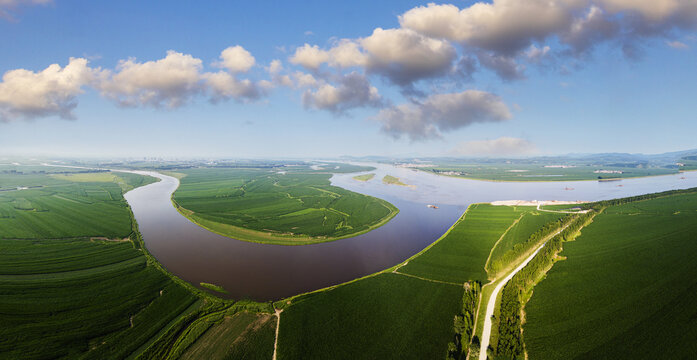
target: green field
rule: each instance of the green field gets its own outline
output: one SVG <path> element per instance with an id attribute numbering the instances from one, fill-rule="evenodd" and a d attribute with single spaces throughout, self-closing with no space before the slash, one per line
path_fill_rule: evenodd
<path id="1" fill-rule="evenodd" d="M 404 266 L 399 269 L 400 272 L 442 281 L 461 283 L 470 280 L 475 280 L 486 284 L 488 277 L 484 266 L 494 245 L 509 227 L 525 212 L 533 211 L 535 207 L 522 207 L 494 206 L 487 204 L 473 204 L 468 207 L 463 219 L 442 239 L 435 244 L 426 252 L 411 260 Z"/>
<path id="2" fill-rule="evenodd" d="M 185 360 L 209 359 L 207 360 L 245 359 L 254 360 L 258 359 L 270 360 L 273 355 L 273 348 L 275 339 L 276 317 L 270 314 L 256 314 L 248 312 L 242 312 L 226 317 L 218 323 L 212 326 L 192 345 L 184 352 L 180 359 Z"/>
<path id="3" fill-rule="evenodd" d="M 697 270 L 694 259 L 697 254 L 697 194 L 692 193 L 633 202 L 608 208 L 589 225 L 575 241 L 565 244 L 561 255 L 567 259 L 557 263 L 548 273 L 546 279 L 536 286 L 532 297 L 526 307 L 525 342 L 530 359 L 560 359 L 583 358 L 606 359 L 667 358 L 692 358 L 697 351 Z"/>
<path id="4" fill-rule="evenodd" d="M 227 169 L 199 168 L 179 171 L 185 175 L 173 198 L 182 213 L 200 225 L 214 232 L 241 240 L 288 245 L 296 245 L 328 241 L 357 235 L 371 230 L 389 221 L 398 211 L 394 206 L 385 201 L 330 185 L 331 174 L 304 171 L 292 172 L 281 172 L 264 169 Z"/>
<path id="5" fill-rule="evenodd" d="M 432 359 L 445 357 L 447 345 L 451 340 L 453 317 L 458 313 L 461 306 L 463 287 L 431 282 L 396 274 L 385 273 L 338 287 L 332 290 L 319 292 L 297 298 L 281 315 L 278 359 Z"/>
<path id="6" fill-rule="evenodd" d="M 356 181 L 361 181 L 365 182 L 370 180 L 374 178 L 375 176 L 374 172 L 369 174 L 366 174 L 354 176 L 353 179 L 358 180 Z"/>
<path id="7" fill-rule="evenodd" d="M 198 346 L 198 340 L 209 342 L 206 330 L 212 328 L 226 334 L 226 339 L 235 342 L 223 358 L 269 358 L 269 350 L 273 352 L 274 326 L 258 323 L 235 334 L 235 322 L 218 321 L 245 309 L 253 311 L 256 317 L 270 319 L 270 304 L 241 303 L 219 300 L 168 274 L 145 249 L 129 208 L 123 198 L 123 192 L 156 180 L 135 174 L 100 172 L 61 168 L 17 166 L 13 168 L 0 167 L 0 210 L 0 325 L 0 358 L 17 359 L 77 358 L 84 359 L 153 359 L 176 358 L 192 346 Z"/>

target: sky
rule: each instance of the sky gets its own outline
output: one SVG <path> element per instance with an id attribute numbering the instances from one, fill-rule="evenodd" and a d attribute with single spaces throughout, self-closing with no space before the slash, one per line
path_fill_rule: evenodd
<path id="1" fill-rule="evenodd" d="M 532 0 L 456 1 L 441 3 L 409 1 L 205 1 L 132 1 L 0 0 L 0 156 L 158 157 L 173 158 L 193 157 L 272 158 L 358 156 L 518 156 L 610 152 L 657 153 L 697 148 L 697 50 L 697 2 L 690 0 Z"/>

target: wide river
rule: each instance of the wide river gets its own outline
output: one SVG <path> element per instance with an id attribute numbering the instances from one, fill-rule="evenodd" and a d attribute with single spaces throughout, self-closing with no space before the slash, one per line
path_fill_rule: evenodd
<path id="1" fill-rule="evenodd" d="M 208 231 L 191 222 L 176 211 L 170 200 L 179 183 L 177 179 L 154 172 L 139 172 L 159 177 L 162 181 L 129 191 L 125 196 L 135 215 L 148 250 L 172 273 L 199 287 L 200 282 L 213 283 L 224 287 L 233 299 L 274 300 L 344 282 L 379 271 L 399 263 L 426 247 L 441 236 L 459 217 L 470 203 L 504 200 L 580 200 L 591 201 L 623 197 L 667 190 L 697 187 L 697 172 L 608 182 L 587 181 L 523 182 L 492 182 L 452 178 L 383 164 L 369 164 L 376 167 L 374 180 L 362 183 L 351 178 L 357 174 L 336 174 L 331 179 L 332 184 L 347 189 L 385 199 L 399 208 L 401 212 L 384 226 L 363 235 L 321 244 L 298 246 L 267 245 L 235 240 Z M 381 180 L 386 173 L 395 176 L 413 187 L 382 184 Z M 427 204 L 438 205 L 438 209 L 428 208 Z"/>

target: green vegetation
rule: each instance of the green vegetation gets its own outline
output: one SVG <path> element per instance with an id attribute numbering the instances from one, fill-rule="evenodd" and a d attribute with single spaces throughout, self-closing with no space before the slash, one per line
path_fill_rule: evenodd
<path id="1" fill-rule="evenodd" d="M 169 274 L 146 250 L 123 195 L 125 190 L 152 182 L 153 178 L 138 175 L 42 167 L 19 167 L 11 169 L 0 167 L 0 210 L 0 325 L 0 358 L 42 359 L 49 358 L 120 359 L 126 358 L 155 359 L 177 358 L 201 337 L 209 327 L 226 328 L 227 324 L 216 324 L 240 311 L 269 314 L 273 311 L 269 304 L 245 303 L 220 300 Z M 269 351 L 273 352 L 273 332 L 269 346 L 269 325 L 248 328 L 236 338 L 228 330 L 226 339 L 235 342 L 229 353 L 232 358 L 268 358 Z"/>
<path id="2" fill-rule="evenodd" d="M 317 292 L 296 298 L 282 313 L 278 343 L 278 359 L 369 359 L 382 358 L 405 359 L 431 359 L 444 357 L 448 343 L 452 337 L 452 319 L 460 311 L 463 287 L 417 279 L 398 274 L 383 273 L 325 291 Z"/>
<path id="3" fill-rule="evenodd" d="M 215 284 L 203 282 L 199 282 L 201 286 L 214 291 L 221 293 L 227 294 L 228 292 L 221 286 Z"/>
<path id="4" fill-rule="evenodd" d="M 185 351 L 179 359 L 184 360 L 208 359 L 212 360 L 223 359 L 263 359 L 267 360 L 272 358 L 275 338 L 276 317 L 270 314 L 256 314 L 244 311 L 227 317 L 211 326 L 200 338 Z"/>
<path id="5" fill-rule="evenodd" d="M 485 266 L 488 257 L 493 247 L 505 232 L 523 212 L 534 211 L 535 207 L 522 207 L 494 206 L 487 204 L 471 204 L 463 216 L 447 235 L 432 246 L 424 253 L 413 259 L 409 260 L 407 264 L 399 269 L 400 272 L 442 281 L 461 283 L 471 280 L 486 282 L 488 278 Z"/>
<path id="6" fill-rule="evenodd" d="M 564 230 L 550 239 L 547 243 L 527 265 L 520 271 L 505 285 L 501 294 L 501 299 L 492 332 L 496 329 L 496 336 L 492 336 L 493 351 L 495 359 L 525 359 L 525 350 L 521 326 L 522 322 L 522 308 L 531 296 L 532 289 L 542 278 L 557 259 L 557 254 L 561 251 L 563 242 L 570 241 L 579 235 L 579 231 L 591 221 L 596 214 L 595 211 L 583 214 L 575 215 L 564 225 Z"/>
<path id="7" fill-rule="evenodd" d="M 330 174 L 301 172 L 277 172 L 264 169 L 224 169 L 203 168 L 182 170 L 186 176 L 182 178 L 181 185 L 172 198 L 181 213 L 200 225 L 214 232 L 240 240 L 287 245 L 297 245 L 335 240 L 364 233 L 384 224 L 397 214 L 398 209 L 385 201 L 330 185 Z"/>
<path id="8" fill-rule="evenodd" d="M 455 333 L 454 337 L 454 341 L 448 344 L 448 351 L 446 359 L 451 360 L 461 359 L 465 358 L 470 346 L 470 341 L 473 337 L 479 296 L 481 291 L 481 284 L 477 282 L 466 283 L 462 301 L 462 312 L 455 316 L 453 327 Z"/>
<path id="9" fill-rule="evenodd" d="M 491 278 L 495 278 L 513 264 L 527 253 L 533 250 L 539 246 L 541 242 L 566 224 L 572 218 L 572 213 L 563 218 L 564 214 L 535 211 L 532 211 L 522 214 L 518 222 L 509 229 L 494 248 L 486 268 Z"/>
<path id="10" fill-rule="evenodd" d="M 375 173 L 369 173 L 371 174 L 366 174 L 354 176 L 353 179 L 360 181 L 366 182 L 374 178 L 375 177 Z"/>
<path id="11" fill-rule="evenodd" d="M 609 359 L 626 358 L 691 358 L 697 351 L 697 299 L 694 295 L 697 290 L 697 270 L 693 260 L 697 254 L 697 195 L 694 190 L 663 193 L 597 203 L 593 207 L 609 207 L 595 218 L 576 241 L 564 244 L 565 260 L 557 263 L 548 273 L 546 279 L 536 286 L 534 295 L 526 306 L 525 342 L 530 359 L 556 359 L 579 358 Z"/>
<path id="12" fill-rule="evenodd" d="M 385 175 L 383 178 L 383 183 L 392 185 L 407 186 L 409 186 L 408 185 L 402 182 L 399 178 L 389 175 Z"/>

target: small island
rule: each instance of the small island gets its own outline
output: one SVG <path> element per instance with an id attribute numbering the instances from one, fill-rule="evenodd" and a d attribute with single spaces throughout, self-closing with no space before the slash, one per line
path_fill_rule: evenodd
<path id="1" fill-rule="evenodd" d="M 366 174 L 354 176 L 353 179 L 359 181 L 365 182 L 369 181 L 375 177 L 375 174 L 373 173 L 369 173 L 371 174 Z"/>
<path id="2" fill-rule="evenodd" d="M 396 185 L 403 186 L 411 186 L 407 184 L 402 182 L 399 178 L 389 175 L 385 175 L 382 181 L 383 181 L 384 184 Z"/>

